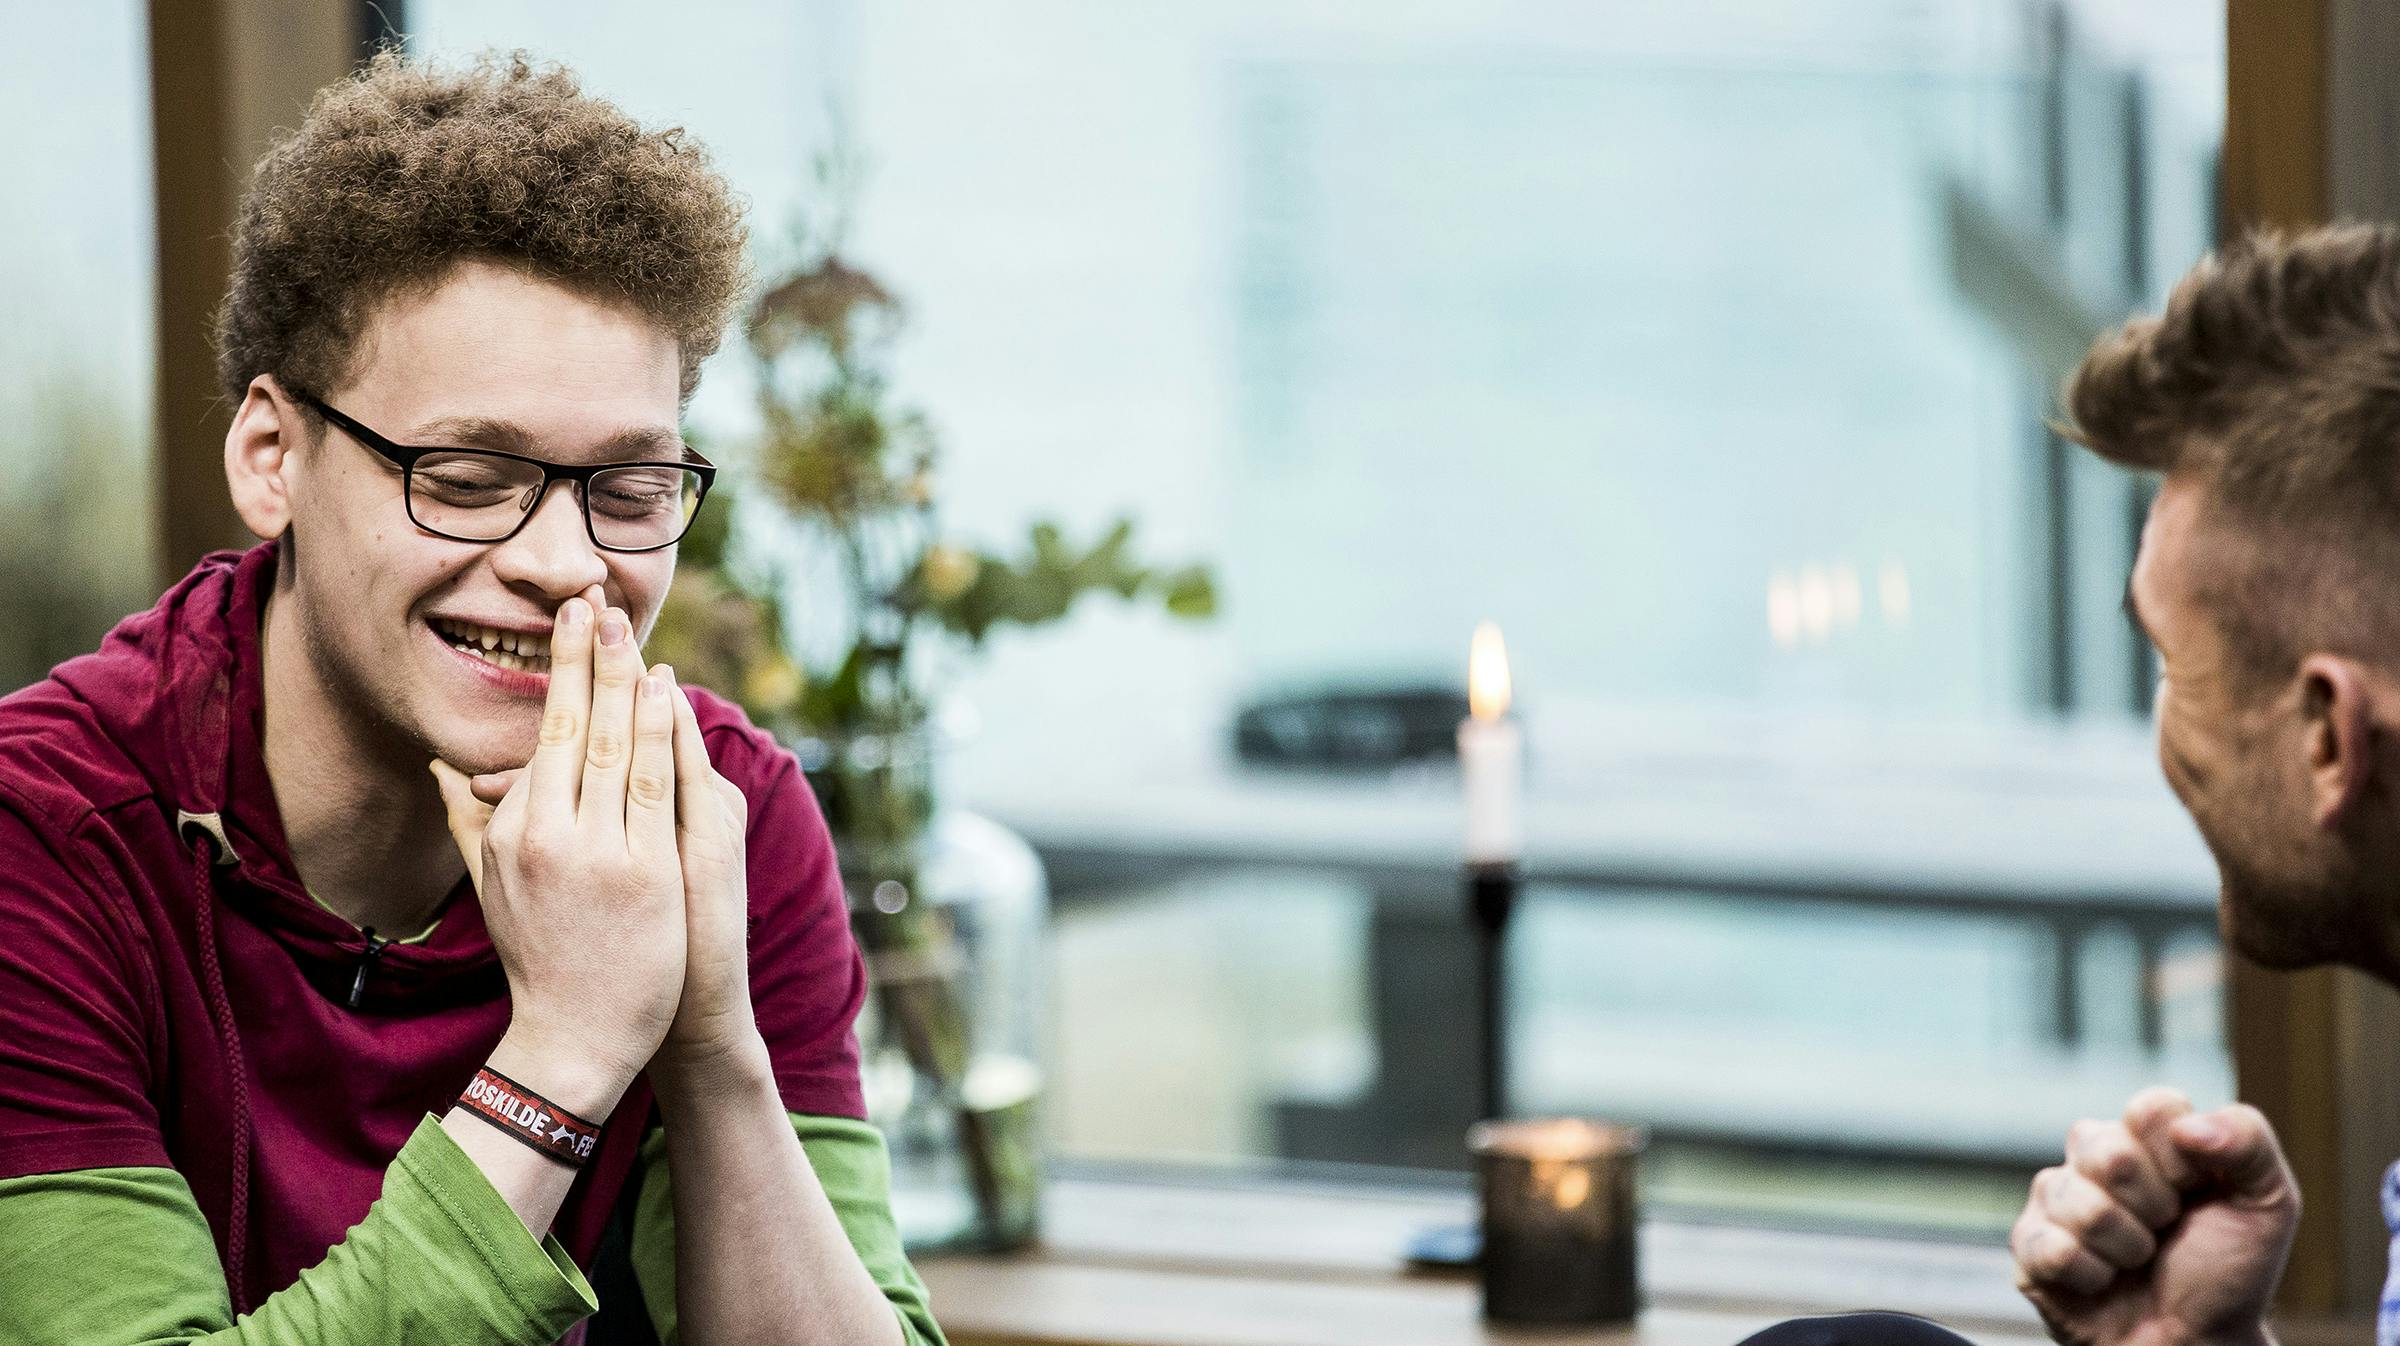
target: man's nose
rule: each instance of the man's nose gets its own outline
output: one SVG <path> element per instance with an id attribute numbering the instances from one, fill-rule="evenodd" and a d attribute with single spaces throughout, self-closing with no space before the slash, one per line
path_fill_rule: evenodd
<path id="1" fill-rule="evenodd" d="M 537 588 L 554 603 L 606 579 L 606 559 L 589 537 L 579 496 L 571 482 L 554 483 L 516 534 L 495 546 L 490 559 L 500 579 Z"/>

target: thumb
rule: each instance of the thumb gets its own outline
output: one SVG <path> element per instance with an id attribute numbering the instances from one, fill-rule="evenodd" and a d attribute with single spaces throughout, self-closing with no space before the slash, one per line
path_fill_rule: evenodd
<path id="1" fill-rule="evenodd" d="M 480 894 L 483 836 L 495 809 L 476 796 L 469 777 L 443 761 L 435 759 L 429 764 L 445 804 L 448 826 L 465 862 L 470 879 Z"/>
<path id="2" fill-rule="evenodd" d="M 496 807 L 506 795 L 526 773 L 526 768 L 511 768 L 500 772 L 481 774 L 469 779 L 470 788 L 475 798 L 485 804 Z"/>
<path id="3" fill-rule="evenodd" d="M 2221 1185 L 2228 1195 L 2238 1199 L 2277 1200 L 2296 1188 L 2271 1125 L 2257 1109 L 2241 1103 L 2179 1119 L 2168 1129 L 2168 1137 L 2201 1174 Z"/>

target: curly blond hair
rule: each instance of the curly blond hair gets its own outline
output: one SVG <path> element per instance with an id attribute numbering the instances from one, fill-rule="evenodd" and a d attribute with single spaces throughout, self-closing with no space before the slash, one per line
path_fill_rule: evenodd
<path id="1" fill-rule="evenodd" d="M 743 209 L 702 148 L 677 128 L 650 132 L 609 102 L 585 95 L 572 71 L 516 52 L 445 69 L 386 51 L 349 78 L 319 92 L 301 126 L 281 138 L 261 161 L 237 214 L 230 288 L 216 319 L 221 389 L 237 405 L 254 376 L 267 373 L 320 395 L 344 378 L 362 327 L 376 305 L 402 290 L 437 283 L 461 260 L 492 260 L 633 310 L 678 341 L 682 396 L 688 401 L 747 281 Z"/>

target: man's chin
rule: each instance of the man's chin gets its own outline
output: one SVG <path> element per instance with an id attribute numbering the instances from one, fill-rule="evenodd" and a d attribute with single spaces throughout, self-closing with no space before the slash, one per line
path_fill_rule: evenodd
<path id="1" fill-rule="evenodd" d="M 429 747 L 432 755 L 468 775 L 493 773 L 522 767 L 530 760 L 533 746 L 533 734 L 502 731 L 479 733 L 469 729 L 454 728 L 449 732 L 433 735 Z"/>
<path id="2" fill-rule="evenodd" d="M 2335 918 L 2330 900 L 2320 905 L 2297 900 L 2288 893 L 2272 899 L 2252 889 L 2227 886 L 2220 892 L 2219 927 L 2223 943 L 2253 963 L 2268 970 L 2295 971 L 2337 964 L 2362 965 L 2372 952 L 2353 943 L 2344 923 Z"/>

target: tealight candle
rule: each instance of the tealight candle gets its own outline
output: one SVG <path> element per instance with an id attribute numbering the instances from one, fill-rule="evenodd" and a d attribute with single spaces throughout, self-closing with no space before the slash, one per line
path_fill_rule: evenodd
<path id="1" fill-rule="evenodd" d="M 1574 1119 L 1482 1122 L 1469 1133 L 1475 1155 L 1483 1219 L 1481 1267 L 1485 1318 L 1498 1322 L 1592 1324 L 1630 1321 L 1640 1308 L 1635 1168 L 1646 1138 L 1639 1129 Z"/>

